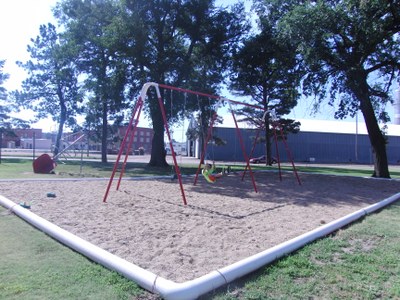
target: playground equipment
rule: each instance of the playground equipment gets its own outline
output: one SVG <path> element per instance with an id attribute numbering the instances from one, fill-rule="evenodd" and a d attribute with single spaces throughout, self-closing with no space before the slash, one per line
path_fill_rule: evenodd
<path id="1" fill-rule="evenodd" d="M 41 155 L 33 161 L 33 169 L 34 173 L 45 174 L 49 174 L 55 169 L 56 165 L 55 161 L 47 154 L 43 154 Z"/>
<path id="2" fill-rule="evenodd" d="M 45 174 L 49 174 L 54 171 L 57 165 L 56 162 L 62 154 L 66 160 L 66 158 L 65 153 L 85 136 L 85 134 L 81 132 L 77 132 L 72 134 L 67 137 L 66 141 L 67 145 L 65 148 L 52 158 L 47 154 L 43 154 L 41 155 L 33 161 L 33 169 L 34 173 Z M 69 141 L 71 137 L 74 139 L 72 142 Z"/>
<path id="3" fill-rule="evenodd" d="M 203 170 L 202 169 L 202 174 L 207 182 L 211 183 L 215 183 L 216 182 L 218 178 L 222 177 L 224 174 L 224 170 L 221 171 L 223 172 L 219 172 L 215 169 L 215 165 L 206 164 Z"/>
<path id="4" fill-rule="evenodd" d="M 207 150 L 208 144 L 212 136 L 214 125 L 218 115 L 218 109 L 224 101 L 228 103 L 233 120 L 235 125 L 236 131 L 236 135 L 238 136 L 243 156 L 245 160 L 246 164 L 246 171 L 248 168 L 251 179 L 253 186 L 255 192 L 257 192 L 257 188 L 253 173 L 250 164 L 249 157 L 246 152 L 242 135 L 240 130 L 238 124 L 234 111 L 231 104 L 238 104 L 258 109 L 264 109 L 258 106 L 240 102 L 224 98 L 221 98 L 217 96 L 207 95 L 210 97 L 215 97 L 219 100 L 216 106 L 213 116 L 212 116 L 210 125 L 208 129 L 208 132 L 206 140 L 204 144 L 199 163 L 195 176 L 194 185 L 196 185 L 200 171 L 202 163 L 205 158 L 205 154 Z M 244 180 L 244 175 L 241 179 Z"/>
<path id="5" fill-rule="evenodd" d="M 270 114 L 272 121 L 272 129 L 273 133 L 276 152 L 279 175 L 280 181 L 282 181 L 282 174 L 280 156 L 278 146 L 278 132 L 284 145 L 288 157 L 290 161 L 292 166 L 293 172 L 297 180 L 299 185 L 301 185 L 301 181 L 294 163 L 293 157 L 289 148 L 287 144 L 286 139 L 283 133 L 283 128 L 278 119 L 274 110 L 270 110 L 264 112 L 263 120 L 265 120 L 266 114 Z M 253 153 L 262 128 L 259 128 L 256 133 L 256 135 L 250 154 L 251 157 Z M 246 175 L 247 167 L 243 173 L 242 178 Z"/>
<path id="6" fill-rule="evenodd" d="M 61 151 L 60 148 L 58 154 L 53 157 L 54 160 L 58 160 L 58 158 L 62 156 L 66 159 L 67 159 L 67 156 L 66 155 L 71 148 L 77 143 L 85 137 L 85 134 L 82 132 L 76 132 L 64 137 L 64 139 L 60 140 L 64 143 L 64 147 Z M 72 138 L 72 142 L 71 140 Z"/>
<path id="7" fill-rule="evenodd" d="M 176 155 L 172 141 L 164 104 L 160 91 L 160 88 L 190 94 L 192 94 L 218 100 L 209 127 L 207 137 L 202 150 L 200 161 L 195 177 L 194 184 L 196 186 L 202 163 L 204 160 L 208 142 L 210 141 L 214 124 L 217 118 L 217 112 L 219 107 L 225 102 L 229 104 L 230 109 L 236 128 L 236 134 L 238 135 L 241 146 L 242 152 L 246 162 L 246 168 L 249 172 L 255 192 L 257 192 L 257 188 L 252 170 L 249 162 L 249 158 L 246 152 L 242 137 L 234 112 L 232 108 L 232 104 L 243 105 L 263 110 L 263 108 L 258 106 L 232 100 L 218 96 L 161 84 L 150 82 L 144 84 L 141 90 L 139 98 L 135 104 L 128 128 L 122 141 L 117 157 L 103 200 L 103 202 L 106 202 L 111 186 L 120 163 L 122 153 L 126 147 L 128 148 L 123 162 L 121 168 L 120 174 L 117 185 L 117 190 L 119 189 L 122 177 L 124 173 L 131 146 L 133 141 L 141 112 L 146 98 L 147 92 L 150 87 L 153 87 L 156 91 L 159 106 L 162 116 L 173 160 L 176 176 L 179 182 L 180 189 L 184 205 L 188 204 L 187 203 L 186 197 L 182 181 L 182 176 L 177 162 Z"/>
<path id="8" fill-rule="evenodd" d="M 278 147 L 278 143 L 277 130 L 279 133 L 282 141 L 283 141 L 287 154 L 292 166 L 293 172 L 297 180 L 299 185 L 301 185 L 301 182 L 294 163 L 293 157 L 289 148 L 286 141 L 286 138 L 284 137 L 282 125 L 279 123 L 275 115 L 273 115 L 273 121 L 272 123 L 274 138 L 276 150 L 277 160 L 279 172 L 280 181 L 282 181 L 282 174 L 280 161 L 280 157 Z"/>
<path id="9" fill-rule="evenodd" d="M 31 207 L 32 206 L 28 203 L 26 202 L 22 202 L 18 204 L 20 205 L 20 206 L 26 209 L 30 209 Z"/>

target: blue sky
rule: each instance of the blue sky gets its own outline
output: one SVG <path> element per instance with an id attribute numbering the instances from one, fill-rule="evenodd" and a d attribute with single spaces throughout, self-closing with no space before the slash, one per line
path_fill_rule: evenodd
<path id="1" fill-rule="evenodd" d="M 0 59 L 6 59 L 6 63 L 4 71 L 10 75 L 10 79 L 4 85 L 9 91 L 20 88 L 20 84 L 26 75 L 22 69 L 16 66 L 15 61 L 19 60 L 24 61 L 28 60 L 29 56 L 26 50 L 31 38 L 35 38 L 39 33 L 39 25 L 50 22 L 55 23 L 52 14 L 51 9 L 58 2 L 55 0 L 0 0 L 0 38 L 2 42 L 0 49 Z M 290 115 L 291 118 L 302 119 L 304 124 L 304 119 L 333 120 L 334 109 L 325 103 L 321 105 L 319 113 L 312 115 L 312 100 L 304 98 L 302 98 L 297 106 Z M 48 120 L 39 122 L 38 126 L 47 131 L 55 129 L 55 124 Z M 215 2 L 224 6 L 237 1 L 219 0 Z M 394 115 L 393 110 L 390 104 L 387 109 L 392 119 Z M 251 1 L 246 0 L 245 3 L 248 10 L 250 10 Z M 222 96 L 230 98 L 233 97 L 225 91 Z M 358 122 L 362 122 L 361 115 Z M 346 121 L 351 122 L 355 121 L 351 119 Z"/>

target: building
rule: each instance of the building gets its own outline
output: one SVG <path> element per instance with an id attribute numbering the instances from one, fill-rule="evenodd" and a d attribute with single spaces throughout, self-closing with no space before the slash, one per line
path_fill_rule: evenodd
<path id="1" fill-rule="evenodd" d="M 41 141 L 43 137 L 42 129 L 27 128 L 29 129 L 14 129 L 8 134 L 3 134 L 1 141 L 1 148 L 9 148 L 14 149 L 12 148 L 32 149 L 34 141 L 38 141 L 41 146 Z M 29 140 L 31 141 L 29 144 Z"/>
<path id="2" fill-rule="evenodd" d="M 399 88 L 395 90 L 394 101 L 393 105 L 394 111 L 394 124 L 400 125 L 400 88 Z"/>
<path id="3" fill-rule="evenodd" d="M 316 132 L 318 131 L 301 131 L 296 134 L 289 134 L 287 137 L 287 145 L 295 162 L 336 163 L 360 163 L 369 164 L 373 163 L 373 155 L 368 135 L 364 133 Z M 212 134 L 222 139 L 226 145 L 218 146 L 211 143 L 207 146 L 206 160 L 245 161 L 242 151 L 238 136 L 235 128 L 231 128 L 215 127 Z M 392 125 L 397 127 L 392 132 L 399 132 L 395 134 L 388 133 L 387 137 L 387 152 L 389 164 L 400 164 L 400 125 Z M 240 129 L 246 152 L 249 155 L 253 146 L 256 133 L 256 129 Z M 278 148 L 279 156 L 281 161 L 289 161 L 289 159 L 284 143 L 278 141 Z M 265 143 L 260 144 L 256 144 L 252 156 L 255 157 L 265 154 Z M 272 154 L 275 158 L 277 155 L 274 142 L 272 149 Z M 197 145 L 196 157 L 200 156 L 199 146 Z"/>
<path id="4" fill-rule="evenodd" d="M 20 141 L 20 148 L 23 149 L 35 149 L 48 150 L 50 151 L 52 147 L 52 141 L 47 139 L 27 138 L 21 138 Z"/>
<path id="5" fill-rule="evenodd" d="M 136 127 L 135 135 L 132 144 L 131 148 L 134 154 L 151 154 L 153 134 L 154 135 L 153 129 L 149 128 L 140 127 Z M 120 142 L 112 144 L 109 152 L 113 152 L 117 153 L 120 148 L 120 144 L 124 137 L 129 126 L 124 126 L 119 128 L 118 129 L 118 139 Z"/>

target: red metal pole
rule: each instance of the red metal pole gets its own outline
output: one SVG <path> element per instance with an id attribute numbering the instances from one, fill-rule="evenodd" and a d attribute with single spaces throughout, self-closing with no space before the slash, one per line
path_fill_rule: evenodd
<path id="1" fill-rule="evenodd" d="M 261 128 L 260 128 L 258 129 L 257 130 L 257 131 L 254 143 L 253 144 L 251 151 L 249 155 L 249 157 L 252 157 L 253 155 L 253 153 L 255 149 L 258 138 L 261 131 Z M 246 165 L 245 169 L 242 175 L 242 181 L 243 181 L 247 171 L 247 165 Z"/>
<path id="2" fill-rule="evenodd" d="M 301 184 L 301 182 L 295 166 L 294 163 L 293 157 L 289 148 L 286 142 L 286 140 L 283 134 L 283 131 L 281 125 L 280 127 L 280 133 L 286 149 L 287 153 L 292 165 L 293 171 L 296 177 L 299 184 L 300 186 Z"/>
<path id="3" fill-rule="evenodd" d="M 121 180 L 125 172 L 127 161 L 129 154 L 131 150 L 132 145 L 136 131 L 138 123 L 142 109 L 143 105 L 143 101 L 139 101 L 141 102 L 137 105 L 139 106 L 137 111 L 138 111 L 135 124 L 134 123 L 133 127 L 131 131 L 131 134 L 129 138 L 128 146 L 124 161 L 121 170 L 120 175 L 116 189 L 119 190 Z"/>
<path id="4" fill-rule="evenodd" d="M 242 136 L 239 129 L 235 115 L 231 107 L 231 113 L 235 123 L 236 129 L 239 139 L 239 141 L 241 145 L 243 155 L 247 163 L 246 168 L 250 169 L 249 170 L 253 185 L 255 191 L 257 194 L 257 187 L 255 181 L 253 172 L 250 165 L 248 156 L 247 156 L 243 140 Z"/>
<path id="5" fill-rule="evenodd" d="M 202 162 L 204 161 L 206 151 L 208 142 L 211 138 L 213 127 L 215 121 L 217 117 L 217 112 L 215 111 L 211 120 L 211 123 L 208 129 L 207 137 L 204 143 L 203 148 L 201 155 L 200 161 L 197 169 L 195 177 L 194 184 L 195 185 L 197 184 L 198 176 L 200 172 Z"/>
<path id="6" fill-rule="evenodd" d="M 175 152 L 173 146 L 172 140 L 170 135 L 169 128 L 167 123 L 167 119 L 164 105 L 161 96 L 158 99 L 159 105 L 162 115 L 164 123 L 164 125 L 169 141 L 175 168 L 175 171 L 177 175 L 180 186 L 182 196 L 184 205 L 188 205 L 187 204 L 186 198 L 183 186 L 181 173 L 177 163 Z"/>
<path id="7" fill-rule="evenodd" d="M 134 118 L 136 113 L 138 103 L 136 103 L 134 109 L 134 113 L 133 113 L 128 126 L 129 126 L 127 131 L 126 132 L 120 147 L 114 167 L 104 196 L 103 200 L 104 204 L 107 200 L 107 199 L 109 192 L 111 186 L 117 169 L 120 159 L 122 153 L 126 143 L 126 141 L 133 123 Z M 139 98 L 138 102 L 142 101 L 140 97 Z"/>

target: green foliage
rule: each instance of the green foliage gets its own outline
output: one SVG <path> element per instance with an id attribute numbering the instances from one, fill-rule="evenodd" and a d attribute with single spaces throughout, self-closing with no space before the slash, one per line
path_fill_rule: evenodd
<path id="1" fill-rule="evenodd" d="M 87 127 L 94 129 L 101 130 L 103 161 L 106 162 L 108 123 L 123 117 L 123 110 L 133 105 L 127 101 L 138 92 L 144 83 L 149 81 L 200 90 L 204 92 L 215 93 L 219 84 L 223 81 L 223 74 L 229 58 L 229 52 L 246 29 L 243 25 L 243 5 L 238 5 L 233 7 L 231 12 L 215 8 L 212 0 L 192 1 L 145 1 L 141 0 L 109 1 L 95 1 L 63 0 L 57 6 L 55 14 L 66 30 L 64 37 L 78 49 L 77 63 L 78 69 L 86 75 L 85 87 L 91 94 L 87 108 Z M 164 131 L 162 117 L 154 91 L 150 91 L 145 110 L 150 116 L 155 131 L 152 150 L 151 164 L 162 166 L 166 164 L 164 156 Z M 196 98 L 192 97 L 184 102 L 181 97 L 161 90 L 163 101 L 172 108 L 167 110 L 167 122 L 176 122 L 198 108 Z M 202 106 L 208 106 L 202 102 Z"/>
<path id="2" fill-rule="evenodd" d="M 28 78 L 23 81 L 22 86 L 22 91 L 13 91 L 13 97 L 18 105 L 24 108 L 32 109 L 36 114 L 36 119 L 48 118 L 50 116 L 59 124 L 57 137 L 55 147 L 54 155 L 58 154 L 60 147 L 60 142 L 65 125 L 73 126 L 77 123 L 75 117 L 80 111 L 80 105 L 82 98 L 78 81 L 78 75 L 74 59 L 75 51 L 60 35 L 54 25 L 50 24 L 40 26 L 40 35 L 31 40 L 32 44 L 28 46 L 28 51 L 32 59 L 24 63 L 19 61 L 17 64 L 28 72 Z"/>
<path id="3" fill-rule="evenodd" d="M 358 110 L 362 112 L 367 126 L 375 158 L 375 165 L 374 176 L 381 177 L 390 177 L 388 170 L 385 139 L 379 127 L 378 121 L 387 122 L 388 118 L 385 110 L 386 104 L 391 101 L 390 89 L 394 80 L 400 73 L 400 64 L 398 59 L 400 52 L 399 34 L 400 30 L 400 18 L 398 12 L 399 2 L 371 0 L 359 1 L 354 0 L 338 1 L 294 1 L 270 0 L 264 1 L 265 7 L 262 7 L 262 1 L 258 1 L 258 9 L 262 19 L 271 18 L 278 21 L 279 36 L 284 41 L 289 41 L 295 48 L 298 55 L 298 69 L 305 74 L 302 82 L 303 92 L 309 96 L 314 95 L 321 101 L 328 100 L 330 104 L 337 106 L 336 118 L 344 118 L 349 115 L 353 117 Z"/>
<path id="4" fill-rule="evenodd" d="M 128 20 L 132 45 L 140 45 L 137 51 L 129 53 L 132 61 L 138 64 L 134 72 L 135 78 L 140 78 L 142 82 L 151 81 L 177 86 L 212 94 L 216 93 L 219 84 L 223 81 L 223 77 L 229 58 L 229 52 L 240 39 L 246 28 L 243 24 L 244 17 L 243 6 L 234 6 L 231 11 L 215 8 L 212 0 L 205 0 L 201 1 L 163 1 L 155 3 L 154 1 L 125 1 L 129 16 Z M 167 119 L 173 123 L 183 117 L 183 111 L 189 113 L 200 109 L 202 117 L 206 118 L 214 101 L 197 101 L 196 97 L 188 97 L 187 101 L 167 91 L 161 91 L 167 108 Z M 150 96 L 147 109 L 152 120 L 155 133 L 154 137 L 150 164 L 161 166 L 165 164 L 164 156 L 163 123 L 156 98 Z M 178 99 L 172 103 L 175 104 L 171 105 L 173 99 Z"/>
<path id="5" fill-rule="evenodd" d="M 40 26 L 40 34 L 36 38 L 31 40 L 32 45 L 28 45 L 28 51 L 32 59 L 26 62 L 17 62 L 17 64 L 28 72 L 28 78 L 22 82 L 22 91 L 14 91 L 15 100 L 24 108 L 33 109 L 36 113 L 36 119 L 46 118 L 51 115 L 54 121 L 60 122 L 61 114 L 63 109 L 67 110 L 65 118 L 71 121 L 70 117 L 79 113 L 78 106 L 80 98 L 76 67 L 74 64 L 74 59 L 72 51 L 57 31 L 56 27 L 51 24 Z"/>
<path id="6" fill-rule="evenodd" d="M 0 100 L 6 100 L 7 98 L 7 92 L 3 85 L 5 82 L 9 77 L 9 75 L 5 73 L 3 73 L 3 70 L 5 62 L 4 60 L 0 60 Z"/>
<path id="7" fill-rule="evenodd" d="M 126 30 L 121 22 L 122 14 L 119 4 L 115 1 L 91 1 L 65 0 L 59 2 L 55 11 L 55 15 L 61 22 L 65 29 L 64 35 L 68 41 L 76 50 L 77 68 L 84 78 L 84 86 L 88 96 L 85 108 L 87 130 L 93 130 L 100 133 L 102 146 L 102 161 L 107 162 L 108 122 L 113 121 L 123 116 L 123 109 L 127 107 L 125 90 L 128 79 L 128 71 L 129 63 L 122 52 Z"/>
<path id="8" fill-rule="evenodd" d="M 354 87 L 356 78 L 352 78 L 352 72 L 358 70 L 362 71 L 360 80 L 367 80 L 369 98 L 373 105 L 376 116 L 383 122 L 387 121 L 387 115 L 381 113 L 390 99 L 390 88 L 400 65 L 397 58 L 400 50 L 397 33 L 400 29 L 400 22 L 399 17 L 395 12 L 396 1 L 374 1 L 357 1 L 349 0 L 347 1 L 319 1 L 314 4 L 308 3 L 296 6 L 283 19 L 281 23 L 281 34 L 286 39 L 290 39 L 296 44 L 307 65 L 308 74 L 304 82 L 304 90 L 308 95 L 315 94 L 320 95 L 321 99 L 327 97 L 332 105 L 337 102 L 339 107 L 335 117 L 343 118 L 349 115 L 353 116 L 358 111 L 361 99 Z"/>
<path id="9" fill-rule="evenodd" d="M 15 127 L 28 127 L 26 122 L 20 119 L 16 118 L 10 116 L 12 106 L 9 100 L 7 90 L 3 85 L 9 77 L 9 75 L 3 72 L 4 65 L 6 60 L 0 60 L 0 134 L 13 135 L 12 128 Z"/>
<path id="10" fill-rule="evenodd" d="M 247 106 L 237 109 L 236 113 L 241 116 L 240 121 L 248 123 L 257 128 L 264 128 L 266 131 L 264 138 L 268 164 L 272 164 L 271 143 L 272 132 L 269 130 L 271 125 L 279 119 L 281 124 L 286 132 L 297 132 L 300 124 L 290 119 L 284 119 L 283 116 L 290 113 L 291 109 L 297 105 L 297 101 L 300 96 L 298 89 L 302 75 L 301 72 L 296 71 L 297 63 L 295 49 L 289 42 L 285 41 L 279 40 L 276 25 L 277 24 L 263 18 L 260 22 L 260 33 L 252 36 L 245 40 L 241 48 L 233 56 L 233 60 L 231 65 L 230 90 L 234 93 L 243 96 L 250 96 L 249 102 L 260 107 L 262 109 L 256 109 Z M 274 117 L 269 113 L 265 115 L 265 111 L 273 111 Z"/>
<path id="11" fill-rule="evenodd" d="M 233 56 L 231 81 L 230 88 L 237 94 L 245 96 L 250 96 L 252 102 L 267 110 L 274 110 L 278 118 L 288 113 L 293 107 L 297 105 L 297 100 L 300 95 L 298 90 L 301 74 L 294 72 L 297 64 L 295 52 L 291 45 L 283 42 L 277 39 L 276 27 L 272 23 L 263 22 L 260 33 L 247 39 L 239 51 Z M 253 121 L 259 127 L 264 127 L 262 123 L 258 124 Z M 259 117 L 259 122 L 265 121 Z M 259 113 L 263 115 L 263 110 Z"/>

